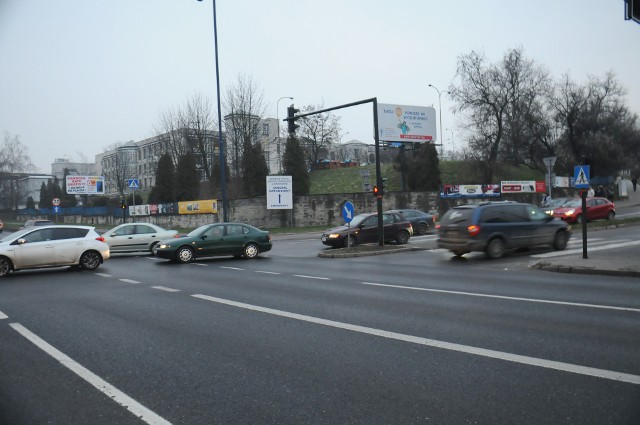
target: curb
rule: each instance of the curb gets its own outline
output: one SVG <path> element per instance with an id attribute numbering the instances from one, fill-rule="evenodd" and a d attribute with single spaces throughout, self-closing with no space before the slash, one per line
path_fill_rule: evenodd
<path id="1" fill-rule="evenodd" d="M 594 267 L 579 267 L 565 266 L 543 262 L 539 262 L 530 266 L 530 268 L 538 270 L 563 273 L 584 274 L 589 274 L 604 275 L 622 277 L 640 277 L 640 271 L 632 270 L 608 269 L 601 269 Z"/>
<path id="2" fill-rule="evenodd" d="M 331 252 L 331 249 L 326 250 L 329 252 L 322 252 L 318 253 L 317 258 L 347 258 L 360 257 L 381 255 L 401 253 L 403 252 L 420 251 L 425 250 L 425 248 L 411 247 L 390 247 L 386 248 L 383 246 L 382 248 L 369 251 L 353 252 Z"/>

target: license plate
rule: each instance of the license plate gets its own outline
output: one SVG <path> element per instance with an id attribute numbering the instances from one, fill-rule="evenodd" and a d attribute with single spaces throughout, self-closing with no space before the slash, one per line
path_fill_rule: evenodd
<path id="1" fill-rule="evenodd" d="M 327 241 L 327 237 L 325 236 L 324 235 L 321 239 L 322 242 L 326 242 Z"/>

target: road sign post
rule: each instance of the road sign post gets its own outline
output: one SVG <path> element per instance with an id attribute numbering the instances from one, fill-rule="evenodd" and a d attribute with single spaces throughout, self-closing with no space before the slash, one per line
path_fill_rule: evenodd
<path id="1" fill-rule="evenodd" d="M 575 187 L 581 190 L 581 201 L 582 209 L 580 218 L 582 225 L 583 247 L 583 258 L 588 259 L 587 246 L 587 204 L 586 200 L 589 187 L 590 171 L 589 165 L 574 166 L 574 173 Z"/>

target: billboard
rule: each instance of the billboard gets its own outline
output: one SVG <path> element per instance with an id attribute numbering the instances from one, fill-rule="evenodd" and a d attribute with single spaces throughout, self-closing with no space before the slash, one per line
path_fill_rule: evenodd
<path id="1" fill-rule="evenodd" d="M 218 213 L 217 200 L 201 200 L 197 201 L 192 201 L 178 202 L 178 214 L 191 214 Z"/>
<path id="2" fill-rule="evenodd" d="M 104 194 L 104 176 L 66 176 L 66 193 L 69 194 L 79 195 L 86 194 Z"/>
<path id="3" fill-rule="evenodd" d="M 546 193 L 546 186 L 545 182 L 541 181 L 501 181 L 501 189 L 502 193 Z"/>
<path id="4" fill-rule="evenodd" d="M 500 185 L 496 184 L 482 185 L 457 185 L 445 184 L 441 193 L 441 198 L 477 198 L 500 197 Z"/>
<path id="5" fill-rule="evenodd" d="M 267 209 L 293 209 L 292 183 L 292 176 L 272 176 L 266 176 L 267 194 Z"/>
<path id="6" fill-rule="evenodd" d="M 436 128 L 436 113 L 434 107 L 428 107 L 388 104 L 378 103 L 377 108 L 379 138 L 381 141 L 396 142 L 429 142 L 437 139 Z"/>

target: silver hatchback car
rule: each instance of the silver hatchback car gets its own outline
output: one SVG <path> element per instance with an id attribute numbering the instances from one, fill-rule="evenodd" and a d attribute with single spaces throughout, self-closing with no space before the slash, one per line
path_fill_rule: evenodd
<path id="1" fill-rule="evenodd" d="M 94 227 L 69 225 L 52 225 L 50 226 L 33 227 L 16 232 L 0 240 L 0 277 L 4 277 L 12 271 L 37 268 L 68 266 L 75 266 L 87 270 L 93 270 L 110 257 L 110 250 L 108 245 L 100 235 L 96 232 Z"/>

